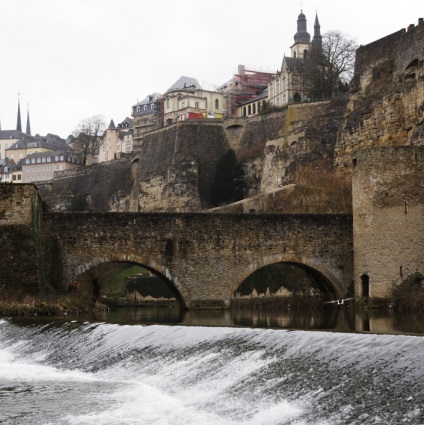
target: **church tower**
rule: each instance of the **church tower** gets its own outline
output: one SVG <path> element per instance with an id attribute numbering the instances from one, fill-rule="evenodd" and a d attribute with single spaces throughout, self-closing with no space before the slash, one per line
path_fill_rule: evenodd
<path id="1" fill-rule="evenodd" d="M 17 125 L 16 130 L 18 131 L 22 131 L 21 119 L 20 106 L 20 99 L 18 95 L 18 108 L 17 121 Z"/>
<path id="2" fill-rule="evenodd" d="M 297 31 L 294 37 L 294 43 L 291 47 L 291 55 L 293 58 L 297 58 L 301 59 L 307 57 L 308 57 L 311 44 L 310 39 L 311 41 L 311 37 L 307 30 L 307 22 L 306 17 L 302 10 L 298 17 L 297 24 Z"/>

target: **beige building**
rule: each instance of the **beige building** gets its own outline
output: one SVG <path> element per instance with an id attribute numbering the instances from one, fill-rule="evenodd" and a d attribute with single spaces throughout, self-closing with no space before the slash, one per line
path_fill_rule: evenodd
<path id="1" fill-rule="evenodd" d="M 301 12 L 298 17 L 297 24 L 297 32 L 294 36 L 294 43 L 291 47 L 291 57 L 284 56 L 281 69 L 271 81 L 268 86 L 268 102 L 272 105 L 279 107 L 290 103 L 308 100 L 309 89 L 306 81 L 307 79 L 304 73 L 305 63 L 309 56 L 312 46 L 322 46 L 322 38 L 320 34 L 320 25 L 316 14 L 314 29 L 314 36 L 312 42 L 310 35 L 307 31 L 307 23 L 305 15 Z"/>
<path id="2" fill-rule="evenodd" d="M 68 151 L 47 151 L 43 152 L 39 152 L 28 155 L 25 159 L 21 161 L 22 175 L 22 183 L 37 182 L 54 179 L 54 172 L 77 168 L 81 166 L 80 159 L 76 153 Z"/>
<path id="3" fill-rule="evenodd" d="M 183 76 L 164 94 L 164 116 L 163 121 L 166 126 L 176 122 L 197 118 L 223 118 L 223 112 L 226 108 L 224 93 L 202 89 L 197 80 L 193 78 Z"/>
<path id="4" fill-rule="evenodd" d="M 116 127 L 112 119 L 102 138 L 97 155 L 96 162 L 99 163 L 105 162 L 120 158 L 122 153 L 130 154 L 133 150 L 133 139 L 132 120 L 128 117 Z"/>

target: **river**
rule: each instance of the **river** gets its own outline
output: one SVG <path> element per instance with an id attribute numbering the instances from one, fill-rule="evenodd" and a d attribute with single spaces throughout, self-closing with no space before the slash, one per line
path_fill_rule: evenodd
<path id="1" fill-rule="evenodd" d="M 163 313 L 162 318 L 135 310 L 110 314 L 100 313 L 100 317 L 87 320 L 80 318 L 0 319 L 0 423 L 38 425 L 114 424 L 191 425 L 370 424 L 424 424 L 424 337 L 419 335 L 382 334 L 370 332 L 355 332 L 349 329 L 317 330 L 317 326 L 309 326 L 312 330 L 286 328 L 291 320 L 277 322 L 268 318 L 272 327 L 248 327 L 247 313 L 229 314 L 199 314 Z M 305 324 L 318 323 L 309 317 Z M 355 318 L 347 323 L 362 323 Z"/>

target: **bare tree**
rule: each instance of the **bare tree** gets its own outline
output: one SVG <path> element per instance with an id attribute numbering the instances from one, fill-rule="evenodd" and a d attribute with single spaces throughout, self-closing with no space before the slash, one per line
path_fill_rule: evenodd
<path id="1" fill-rule="evenodd" d="M 349 83 L 353 74 L 355 57 L 357 46 L 356 42 L 345 35 L 338 31 L 331 31 L 323 35 L 322 45 L 322 49 L 314 47 L 311 52 L 310 58 L 305 64 L 305 69 L 310 96 L 317 98 L 326 97 L 331 97 L 333 92 L 342 91 L 347 92 Z"/>
<path id="2" fill-rule="evenodd" d="M 106 128 L 106 123 L 102 115 L 96 115 L 89 118 L 82 120 L 78 125 L 73 134 L 75 140 L 72 144 L 75 150 L 81 154 L 83 159 L 83 164 L 87 165 L 93 162 L 88 158 L 92 158 L 98 151 L 101 142 L 101 138 Z"/>

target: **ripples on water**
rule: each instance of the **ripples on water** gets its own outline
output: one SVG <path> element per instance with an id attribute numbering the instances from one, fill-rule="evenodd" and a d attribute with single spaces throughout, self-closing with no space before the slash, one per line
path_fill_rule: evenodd
<path id="1" fill-rule="evenodd" d="M 424 338 L 415 336 L 365 334 L 209 327 L 123 325 L 72 321 L 27 324 L 0 320 L 0 424 L 89 424 L 221 425 L 338 424 L 424 424 Z"/>

